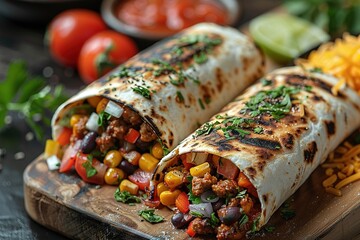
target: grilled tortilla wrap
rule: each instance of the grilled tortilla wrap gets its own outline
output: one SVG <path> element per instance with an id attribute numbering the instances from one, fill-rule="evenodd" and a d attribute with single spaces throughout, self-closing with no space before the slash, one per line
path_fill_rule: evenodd
<path id="1" fill-rule="evenodd" d="M 206 161 L 213 164 L 207 155 L 215 155 L 225 159 L 231 160 L 250 181 L 256 190 L 261 207 L 259 214 L 259 220 L 256 224 L 257 230 L 266 223 L 272 215 L 290 195 L 294 193 L 320 163 L 324 161 L 329 153 L 335 149 L 348 135 L 360 126 L 360 97 L 356 92 L 347 87 L 343 87 L 335 97 L 330 90 L 339 80 L 326 74 L 308 72 L 298 67 L 290 67 L 277 70 L 264 77 L 261 81 L 247 89 L 244 93 L 226 106 L 207 123 L 185 139 L 171 152 L 160 161 L 153 175 L 153 184 L 163 181 L 165 173 L 181 163 L 179 156 L 187 155 L 187 163 L 198 165 Z M 280 98 L 267 99 L 268 105 L 261 103 L 254 109 L 252 103 L 260 98 L 260 91 L 275 91 L 283 87 L 297 89 L 288 99 Z M 279 103 L 286 104 L 286 100 L 291 101 L 292 105 L 287 113 L 283 107 L 284 113 L 266 111 L 259 113 L 259 109 L 275 105 Z M 236 125 L 235 121 L 240 122 L 239 118 L 252 119 Z M 224 125 L 223 121 L 228 121 Z"/>
<path id="2" fill-rule="evenodd" d="M 129 108 L 136 112 L 153 130 L 161 140 L 164 146 L 171 149 L 175 146 L 190 133 L 232 99 L 255 80 L 263 74 L 264 68 L 264 60 L 262 54 L 248 38 L 236 30 L 228 27 L 222 27 L 212 24 L 199 24 L 188 29 L 173 37 L 163 41 L 147 50 L 143 51 L 109 74 L 88 86 L 58 108 L 52 120 L 53 139 L 57 139 L 63 128 L 61 121 L 69 114 L 70 110 L 85 103 L 87 99 L 96 96 L 104 97 Z"/>

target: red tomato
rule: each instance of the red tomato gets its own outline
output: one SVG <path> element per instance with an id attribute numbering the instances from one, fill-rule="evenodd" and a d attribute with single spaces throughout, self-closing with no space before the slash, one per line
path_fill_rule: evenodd
<path id="1" fill-rule="evenodd" d="M 146 172 L 140 169 L 137 169 L 133 174 L 128 176 L 128 179 L 132 182 L 139 186 L 140 191 L 141 190 L 144 190 L 149 187 L 151 176 L 152 174 L 148 172 Z"/>
<path id="2" fill-rule="evenodd" d="M 185 214 L 186 213 L 189 211 L 189 207 L 190 203 L 188 199 L 188 195 L 184 192 L 181 192 L 176 199 L 175 202 L 176 207 L 180 210 L 179 211 Z"/>
<path id="3" fill-rule="evenodd" d="M 69 145 L 65 151 L 63 156 L 59 170 L 60 173 L 66 172 L 71 170 L 75 162 L 76 156 L 79 151 L 81 145 L 81 141 L 79 140 L 73 145 Z"/>
<path id="4" fill-rule="evenodd" d="M 190 223 L 186 231 L 186 232 L 190 237 L 194 237 L 196 234 L 196 233 L 193 228 L 193 221 L 191 222 Z"/>
<path id="5" fill-rule="evenodd" d="M 88 160 L 88 154 L 85 154 L 79 153 L 76 158 L 75 165 L 75 169 L 78 174 L 85 182 L 102 185 L 104 184 L 104 178 L 107 168 L 107 166 L 96 159 L 94 157 L 91 162 L 92 167 L 96 169 L 96 174 L 93 176 L 88 178 L 86 169 L 84 166 Z"/>
<path id="6" fill-rule="evenodd" d="M 219 165 L 217 169 L 217 172 L 225 177 L 225 178 L 232 179 L 234 180 L 238 175 L 239 174 L 239 170 L 237 166 L 229 160 L 227 159 L 221 158 L 219 161 Z"/>
<path id="7" fill-rule="evenodd" d="M 138 50 L 134 41 L 128 37 L 119 33 L 112 31 L 108 30 L 99 33 L 90 38 L 84 45 L 81 50 L 78 65 L 79 74 L 86 83 L 90 83 L 95 80 L 104 75 L 117 66 L 121 64 L 136 54 Z"/>
<path id="8" fill-rule="evenodd" d="M 57 139 L 57 142 L 62 146 L 68 145 L 70 142 L 70 138 L 72 134 L 72 129 L 70 128 L 64 127 L 62 131 Z"/>
<path id="9" fill-rule="evenodd" d="M 71 10 L 65 11 L 56 16 L 50 24 L 47 34 L 51 53 L 55 59 L 66 66 L 75 67 L 77 63 L 81 48 L 87 39 L 88 39 L 95 34 L 106 29 L 107 28 L 100 15 L 93 11 L 82 9 Z"/>

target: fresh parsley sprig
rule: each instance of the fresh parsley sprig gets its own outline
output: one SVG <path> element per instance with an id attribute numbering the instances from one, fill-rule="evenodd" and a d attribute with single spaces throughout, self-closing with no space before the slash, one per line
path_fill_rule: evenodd
<path id="1" fill-rule="evenodd" d="M 155 209 L 144 209 L 146 210 L 141 210 L 139 211 L 139 215 L 147 221 L 151 223 L 158 223 L 163 221 L 164 219 L 163 217 L 154 213 L 155 211 Z"/>
<path id="2" fill-rule="evenodd" d="M 5 126 L 5 119 L 9 112 L 17 112 L 24 116 L 25 121 L 33 131 L 38 140 L 42 140 L 44 135 L 44 130 L 42 124 L 50 125 L 50 116 L 55 109 L 68 98 L 63 93 L 63 88 L 60 84 L 54 88 L 51 88 L 42 77 L 33 77 L 29 75 L 25 62 L 21 61 L 14 61 L 9 65 L 6 77 L 4 80 L 0 82 L 0 129 Z M 35 121 L 40 115 L 40 122 Z"/>
<path id="3" fill-rule="evenodd" d="M 141 199 L 138 197 L 134 195 L 132 195 L 127 191 L 121 191 L 119 190 L 121 189 L 117 188 L 114 194 L 114 197 L 116 201 L 121 202 L 128 204 L 141 203 Z"/>

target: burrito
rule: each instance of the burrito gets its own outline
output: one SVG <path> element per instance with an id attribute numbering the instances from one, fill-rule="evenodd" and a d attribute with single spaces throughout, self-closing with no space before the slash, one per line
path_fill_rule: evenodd
<path id="1" fill-rule="evenodd" d="M 320 163 L 352 132 L 360 126 L 360 97 L 353 89 L 343 86 L 335 96 L 331 90 L 339 80 L 327 74 L 304 70 L 299 67 L 289 67 L 280 69 L 268 74 L 229 104 L 184 140 L 177 147 L 161 160 L 154 172 L 150 187 L 149 201 L 158 202 L 175 210 L 171 221 L 176 228 L 187 228 L 187 232 L 190 236 L 206 234 L 214 234 L 219 239 L 243 239 L 247 232 L 256 231 L 265 225 L 272 215 L 290 195 L 294 193 Z"/>
<path id="2" fill-rule="evenodd" d="M 144 190 L 150 180 L 151 173 L 165 153 L 173 148 L 183 139 L 249 85 L 264 73 L 264 58 L 252 41 L 235 29 L 211 24 L 199 24 L 140 53 L 104 77 L 88 86 L 58 108 L 52 120 L 52 137 L 62 146 L 63 154 L 60 166 L 60 172 L 67 172 L 75 166 L 76 171 L 84 181 L 96 184 L 120 185 L 120 190 L 136 194 L 139 190 Z"/>

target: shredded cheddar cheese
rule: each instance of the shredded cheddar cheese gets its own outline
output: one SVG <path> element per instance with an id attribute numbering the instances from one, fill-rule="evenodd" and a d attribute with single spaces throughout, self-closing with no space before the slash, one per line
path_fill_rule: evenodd
<path id="1" fill-rule="evenodd" d="M 297 64 L 308 69 L 319 68 L 325 73 L 333 75 L 339 79 L 338 83 L 332 88 L 332 92 L 335 96 L 345 83 L 346 84 L 355 90 L 360 94 L 360 36 L 356 37 L 348 34 L 344 34 L 342 39 L 338 39 L 331 43 L 327 43 L 320 46 L 318 50 L 311 52 L 308 59 L 299 59 Z"/>
<path id="2" fill-rule="evenodd" d="M 321 165 L 325 170 L 325 174 L 327 177 L 322 184 L 326 192 L 338 196 L 342 196 L 341 188 L 353 182 L 360 180 L 360 144 L 354 146 L 350 143 L 346 141 L 334 151 L 330 153 L 328 158 L 326 162 Z"/>

